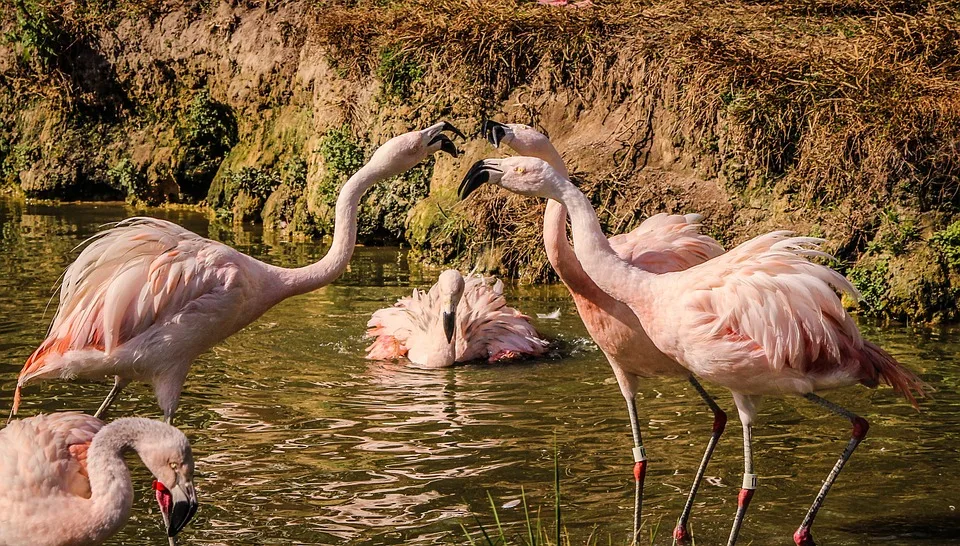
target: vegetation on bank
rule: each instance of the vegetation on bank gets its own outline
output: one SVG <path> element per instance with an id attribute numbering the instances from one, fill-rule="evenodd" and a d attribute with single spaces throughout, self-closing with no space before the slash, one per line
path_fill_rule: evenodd
<path id="1" fill-rule="evenodd" d="M 770 228 L 787 226 L 825 238 L 865 297 L 864 313 L 914 322 L 957 320 L 960 289 L 960 229 L 958 225 L 960 158 L 960 6 L 951 1 L 821 0 L 686 2 L 679 0 L 595 0 L 592 8 L 568 9 L 521 0 L 315 0 L 285 3 L 125 0 L 16 0 L 0 18 L 0 174 L 7 190 L 42 197 L 121 197 L 152 202 L 205 200 L 213 211 L 236 221 L 262 220 L 268 229 L 311 236 L 329 234 L 335 191 L 387 136 L 446 117 L 469 131 L 482 116 L 532 123 L 550 132 L 610 231 L 625 231 L 654 211 L 704 212 L 707 230 L 729 246 Z M 542 203 L 487 190 L 463 206 L 452 192 L 460 171 L 432 162 L 401 179 L 377 187 L 363 199 L 360 234 L 367 241 L 407 242 L 424 260 L 473 264 L 536 281 L 551 275 L 539 241 Z M 468 161 L 493 152 L 477 144 L 468 146 Z"/>

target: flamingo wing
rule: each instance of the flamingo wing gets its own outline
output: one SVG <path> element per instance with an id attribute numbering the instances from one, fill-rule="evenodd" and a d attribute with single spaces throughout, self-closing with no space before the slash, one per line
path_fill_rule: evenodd
<path id="1" fill-rule="evenodd" d="M 411 296 L 402 298 L 393 306 L 376 311 L 368 322 L 365 336 L 375 338 L 373 343 L 366 348 L 367 352 L 366 358 L 373 360 L 391 360 L 406 356 L 410 349 L 411 338 L 428 331 L 430 312 L 438 296 L 437 291 L 432 289 L 427 293 L 414 289 Z"/>
<path id="2" fill-rule="evenodd" d="M 725 253 L 723 247 L 712 238 L 699 232 L 701 216 L 697 214 L 671 215 L 660 213 L 647 219 L 631 232 L 610 237 L 610 243 L 616 253 L 623 259 L 640 268 L 653 273 L 663 273 L 684 270 Z"/>
<path id="3" fill-rule="evenodd" d="M 855 324 L 843 307 L 837 291 L 860 297 L 847 279 L 829 267 L 809 261 L 809 257 L 833 258 L 818 250 L 821 239 L 795 237 L 789 232 L 780 231 L 757 237 L 710 261 L 685 272 L 682 277 L 686 284 L 678 288 L 683 298 L 684 319 L 693 334 L 714 342 L 725 342 L 745 358 L 763 358 L 773 370 L 793 368 L 805 374 L 830 373 L 832 368 L 845 365 L 852 353 L 863 347 L 863 341 Z"/>
<path id="4" fill-rule="evenodd" d="M 527 355 L 534 356 L 544 354 L 548 347 L 548 342 L 540 338 L 536 330 L 529 321 L 529 317 L 515 309 L 506 305 L 502 282 L 498 280 L 492 284 L 480 275 L 465 277 L 465 288 L 457 311 L 458 335 L 462 336 L 458 343 L 458 361 L 467 361 L 482 358 L 493 361 Z"/>
<path id="5" fill-rule="evenodd" d="M 74 412 L 63 412 L 14 421 L 0 432 L 0 483 L 5 483 L 5 495 L 0 497 L 0 515 L 10 513 L 2 504 L 9 501 L 13 505 L 29 506 L 53 495 L 63 494 L 88 498 L 91 494 L 86 464 L 86 453 L 95 435 L 104 425 L 101 421 L 91 416 Z"/>
<path id="6" fill-rule="evenodd" d="M 237 270 L 230 261 L 232 249 L 204 238 L 174 223 L 152 218 L 130 218 L 93 237 L 77 258 L 64 273 L 58 310 L 46 338 L 28 359 L 19 377 L 13 410 L 18 407 L 20 387 L 32 378 L 51 371 L 51 356 L 60 355 L 72 350 L 95 349 L 109 355 L 124 343 L 147 331 L 157 322 L 172 319 L 203 296 L 213 291 L 228 288 Z"/>

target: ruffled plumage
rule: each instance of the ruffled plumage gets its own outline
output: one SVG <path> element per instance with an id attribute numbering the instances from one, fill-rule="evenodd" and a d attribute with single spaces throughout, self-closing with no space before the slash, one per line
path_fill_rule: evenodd
<path id="1" fill-rule="evenodd" d="M 536 356 L 546 352 L 549 343 L 540 338 L 526 315 L 506 305 L 502 283 L 477 275 L 464 277 L 465 287 L 456 312 L 455 362 L 463 362 L 480 359 L 491 361 L 522 356 Z M 394 306 L 376 311 L 368 323 L 367 337 L 376 338 L 368 348 L 367 359 L 388 360 L 408 356 L 412 348 L 430 346 L 442 330 L 441 319 L 441 294 L 438 283 L 428 291 L 414 290 L 412 295 L 400 299 Z"/>

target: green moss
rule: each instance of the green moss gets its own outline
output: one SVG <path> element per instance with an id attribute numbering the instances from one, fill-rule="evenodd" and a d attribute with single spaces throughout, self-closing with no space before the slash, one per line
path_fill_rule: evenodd
<path id="1" fill-rule="evenodd" d="M 376 70 L 376 76 L 381 81 L 380 88 L 381 97 L 387 100 L 394 100 L 403 101 L 410 97 L 414 85 L 422 80 L 424 73 L 424 69 L 409 52 L 394 46 L 381 49 Z"/>
<path id="2" fill-rule="evenodd" d="M 942 260 L 950 267 L 956 269 L 960 269 L 960 221 L 956 221 L 944 229 L 936 232 L 931 238 L 932 245 L 942 253 Z"/>
<path id="3" fill-rule="evenodd" d="M 864 259 L 850 271 L 850 278 L 855 287 L 860 291 L 862 297 L 861 304 L 861 309 L 868 315 L 877 317 L 882 316 L 888 303 L 887 296 L 889 289 L 889 285 L 887 281 L 888 263 L 886 259 Z"/>
<path id="4" fill-rule="evenodd" d="M 197 199 L 207 196 L 211 183 L 227 153 L 238 142 L 237 125 L 233 111 L 230 107 L 211 98 L 208 90 L 204 89 L 196 93 L 182 121 L 180 132 L 184 149 L 178 177 L 182 193 Z"/>
<path id="5" fill-rule="evenodd" d="M 276 170 L 269 168 L 261 168 L 245 167 L 237 171 L 230 172 L 225 175 L 224 192 L 226 201 L 230 206 L 229 210 L 234 219 L 238 221 L 248 221 L 258 219 L 268 197 L 281 183 L 281 176 Z M 222 208 L 218 214 L 219 218 L 228 216 L 226 209 Z"/>
<path id="6" fill-rule="evenodd" d="M 123 158 L 108 169 L 107 176 L 109 183 L 114 187 L 125 193 L 128 202 L 142 202 L 151 203 L 153 202 L 151 189 L 144 175 L 129 158 Z"/>
<path id="7" fill-rule="evenodd" d="M 22 68 L 47 70 L 55 65 L 66 37 L 59 18 L 54 16 L 44 5 L 32 0 L 14 0 L 14 6 L 16 13 L 16 23 L 13 28 L 4 35 L 4 42 L 11 45 L 17 53 L 17 59 Z"/>

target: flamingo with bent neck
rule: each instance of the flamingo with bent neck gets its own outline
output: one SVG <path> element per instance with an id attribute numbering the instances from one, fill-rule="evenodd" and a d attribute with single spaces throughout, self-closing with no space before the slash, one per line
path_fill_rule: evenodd
<path id="1" fill-rule="evenodd" d="M 710 408 L 714 416 L 712 433 L 674 532 L 678 542 L 689 538 L 687 525 L 698 489 L 712 454 L 727 421 L 726 415 L 689 371 L 657 349 L 630 308 L 601 290 L 585 273 L 567 238 L 567 210 L 561 203 L 549 199 L 544 216 L 543 240 L 549 262 L 569 291 L 587 331 L 607 358 L 627 405 L 634 442 L 635 475 L 634 540 L 638 538 L 642 506 L 643 488 L 647 465 L 635 400 L 641 379 L 659 376 L 685 377 Z M 686 269 L 723 253 L 723 249 L 715 240 L 698 232 L 699 215 L 676 215 L 658 214 L 647 219 L 631 232 L 610 237 L 609 242 L 619 257 L 650 273 L 662 273 Z M 546 136 L 529 126 L 485 121 L 481 131 L 495 147 L 505 144 L 521 155 L 544 159 L 560 176 L 568 177 L 567 169 L 559 153 Z"/>
<path id="2" fill-rule="evenodd" d="M 73 546 L 101 544 L 121 529 L 129 518 L 133 500 L 131 477 L 123 456 L 129 451 L 135 451 L 156 479 L 154 488 L 170 544 L 195 514 L 198 506 L 193 480 L 194 464 L 189 442 L 182 432 L 162 422 L 141 418 L 121 418 L 107 425 L 92 416 L 74 412 L 64 412 L 11 421 L 0 434 L 0 545 Z"/>
<path id="3" fill-rule="evenodd" d="M 528 317 L 507 305 L 503 293 L 503 283 L 498 280 L 492 285 L 480 275 L 470 275 L 465 279 L 460 272 L 453 269 L 442 271 L 436 284 L 426 293 L 415 290 L 412 296 L 400 299 L 394 306 L 376 311 L 368 323 L 367 336 L 377 338 L 368 348 L 366 358 L 376 360 L 391 360 L 405 356 L 412 362 L 425 368 L 439 368 L 452 366 L 457 362 L 466 362 L 481 359 L 493 362 L 525 356 L 538 356 L 546 352 L 549 343 L 539 337 Z"/>
<path id="4" fill-rule="evenodd" d="M 732 390 L 743 428 L 744 452 L 744 476 L 728 546 L 736 544 L 742 522 L 757 485 L 752 456 L 752 428 L 762 396 L 798 395 L 853 422 L 852 436 L 793 537 L 798 546 L 815 545 L 810 529 L 827 493 L 850 456 L 868 432 L 867 420 L 814 394 L 818 391 L 857 384 L 873 387 L 885 382 L 916 406 L 916 396 L 924 396 L 927 385 L 875 344 L 864 339 L 834 290 L 859 295 L 846 278 L 828 267 L 809 261 L 808 257 L 833 258 L 817 249 L 822 240 L 795 236 L 782 230 L 755 237 L 720 256 L 683 271 L 655 274 L 621 260 L 605 236 L 589 200 L 566 178 L 541 159 L 528 157 L 478 161 L 468 172 L 459 191 L 463 199 L 486 181 L 522 195 L 545 197 L 562 203 L 569 209 L 576 255 L 585 272 L 601 290 L 630 307 L 657 348 L 694 374 Z"/>
<path id="5" fill-rule="evenodd" d="M 150 218 L 130 218 L 96 235 L 64 273 L 59 306 L 47 337 L 27 360 L 18 378 L 11 417 L 17 413 L 22 387 L 36 379 L 115 376 L 115 385 L 96 413 L 99 418 L 132 379 L 152 384 L 166 422 L 172 422 L 189 367 L 196 357 L 249 324 L 282 300 L 318 289 L 336 280 L 348 266 L 356 242 L 358 205 L 361 195 L 376 182 L 405 172 L 435 152 L 443 151 L 457 157 L 457 149 L 443 131 L 463 134 L 444 121 L 423 130 L 413 131 L 390 139 L 376 150 L 369 161 L 343 185 L 336 203 L 334 237 L 329 251 L 318 263 L 292 270 L 263 263 L 219 242 L 206 239 L 171 222 Z"/>

